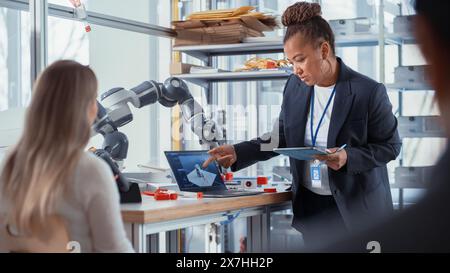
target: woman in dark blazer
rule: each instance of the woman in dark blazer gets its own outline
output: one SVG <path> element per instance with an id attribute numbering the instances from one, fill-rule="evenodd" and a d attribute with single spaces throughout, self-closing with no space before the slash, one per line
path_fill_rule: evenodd
<path id="1" fill-rule="evenodd" d="M 450 194 L 450 148 L 447 144 L 447 147 L 429 179 L 430 184 L 426 194 L 420 201 L 397 214 L 391 219 L 373 227 L 361 233 L 351 235 L 326 247 L 304 250 L 318 252 L 362 252 L 366 253 L 375 249 L 368 247 L 368 242 L 375 242 L 380 253 L 450 253 L 450 218 L 446 216 L 450 208 L 449 200 Z M 441 124 L 445 130 L 448 138 L 450 138 L 450 88 L 450 70 L 449 66 L 450 58 L 450 31 L 448 27 L 450 20 L 448 13 L 450 9 L 450 2 L 438 0 L 416 0 L 414 4 L 416 13 L 413 23 L 414 33 L 422 53 L 429 66 L 427 73 L 428 78 L 435 91 L 435 97 L 441 113 Z"/>
<path id="2" fill-rule="evenodd" d="M 322 18 L 320 5 L 312 3 L 298 2 L 287 9 L 283 15 L 283 24 L 288 27 L 284 40 L 284 51 L 294 70 L 285 87 L 282 106 L 278 124 L 278 132 L 272 132 L 269 137 L 263 137 L 233 145 L 225 145 L 209 151 L 211 157 L 204 165 L 214 160 L 226 168 L 231 167 L 232 171 L 243 169 L 259 161 L 266 160 L 278 155 L 263 145 L 283 148 L 288 147 L 321 146 L 328 148 L 330 155 L 317 157 L 315 161 L 301 161 L 290 158 L 290 166 L 293 177 L 292 194 L 294 219 L 293 226 L 301 232 L 307 244 L 322 243 L 336 233 L 358 230 L 383 218 L 391 213 L 393 209 L 386 164 L 397 157 L 400 151 L 401 143 L 397 130 L 397 121 L 392 112 L 392 106 L 383 85 L 348 68 L 341 59 L 336 57 L 334 35 L 327 21 Z"/>

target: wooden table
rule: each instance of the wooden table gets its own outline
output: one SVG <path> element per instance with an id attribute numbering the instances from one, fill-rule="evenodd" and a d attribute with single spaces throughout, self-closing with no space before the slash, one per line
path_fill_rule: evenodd
<path id="1" fill-rule="evenodd" d="M 248 231 L 247 244 L 250 251 L 257 252 L 268 251 L 270 247 L 270 213 L 276 211 L 289 209 L 291 205 L 291 192 L 282 192 L 278 193 L 266 193 L 258 195 L 228 198 L 207 198 L 201 199 L 181 197 L 177 200 L 163 201 L 156 201 L 153 197 L 143 196 L 143 202 L 140 204 L 125 204 L 121 205 L 122 215 L 125 225 L 127 233 L 134 247 L 137 252 L 149 252 L 149 244 L 148 235 L 159 234 L 159 252 L 166 252 L 165 232 L 176 230 L 192 226 L 205 225 L 216 223 L 223 223 L 232 219 L 246 217 L 249 222 L 251 230 Z"/>

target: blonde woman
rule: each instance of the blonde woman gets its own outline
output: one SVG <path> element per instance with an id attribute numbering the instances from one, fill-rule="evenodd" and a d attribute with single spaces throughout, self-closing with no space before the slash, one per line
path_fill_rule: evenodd
<path id="1" fill-rule="evenodd" d="M 47 68 L 41 75 L 35 85 L 32 101 L 27 113 L 24 131 L 19 141 L 6 158 L 0 175 L 0 252 L 6 244 L 1 234 L 8 234 L 10 245 L 17 241 L 39 242 L 45 245 L 57 231 L 57 224 L 49 225 L 58 221 L 67 229 L 68 240 L 78 242 L 81 252 L 133 252 L 132 246 L 126 236 L 119 208 L 119 196 L 112 173 L 107 164 L 89 153 L 83 151 L 90 137 L 90 128 L 97 114 L 97 78 L 91 69 L 72 61 L 58 61 Z M 30 251 L 40 251 L 32 246 Z"/>

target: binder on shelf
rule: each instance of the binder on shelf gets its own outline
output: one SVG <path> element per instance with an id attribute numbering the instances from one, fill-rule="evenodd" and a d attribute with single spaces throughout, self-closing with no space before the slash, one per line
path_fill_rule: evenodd
<path id="1" fill-rule="evenodd" d="M 393 88 L 399 89 L 416 90 L 433 90 L 429 84 L 429 80 L 426 72 L 429 66 L 425 65 L 419 66 L 400 66 L 395 68 L 394 76 L 395 80 L 395 84 L 389 84 L 388 87 Z"/>
<path id="2" fill-rule="evenodd" d="M 409 15 L 407 16 L 397 16 L 394 18 L 393 27 L 394 33 L 412 33 L 413 31 L 412 27 L 413 27 L 412 21 L 413 22 L 414 15 Z"/>
<path id="3" fill-rule="evenodd" d="M 431 185 L 432 181 L 431 180 L 431 176 L 433 172 L 434 166 L 427 166 L 425 167 L 397 167 L 395 170 L 395 183 L 391 185 L 391 188 L 427 188 Z"/>
<path id="4" fill-rule="evenodd" d="M 415 138 L 438 137 L 446 137 L 445 129 L 440 122 L 440 116 L 402 116 L 398 118 L 398 130 L 401 138 Z"/>
<path id="5" fill-rule="evenodd" d="M 371 29 L 371 24 L 369 19 L 367 18 L 355 18 L 353 19 L 346 19 L 330 20 L 329 22 L 331 27 L 333 31 L 337 35 L 344 35 L 342 36 L 352 35 L 360 33 L 366 33 L 370 31 Z"/>

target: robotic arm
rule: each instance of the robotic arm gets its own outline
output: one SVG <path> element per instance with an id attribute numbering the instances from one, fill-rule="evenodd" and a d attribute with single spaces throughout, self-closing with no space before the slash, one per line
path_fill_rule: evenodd
<path id="1" fill-rule="evenodd" d="M 157 102 L 166 107 L 173 107 L 178 104 L 180 105 L 183 117 L 186 122 L 190 123 L 191 129 L 199 138 L 201 144 L 206 144 L 211 147 L 215 147 L 224 143 L 223 132 L 216 123 L 205 116 L 203 109 L 195 100 L 190 93 L 186 83 L 177 78 L 173 77 L 166 80 L 163 84 L 152 81 L 147 81 L 129 90 L 122 88 L 114 88 L 105 93 L 101 97 L 102 104 L 98 103 L 98 115 L 93 127 L 94 131 L 103 135 L 105 139 L 103 149 L 109 152 L 114 160 L 121 161 L 127 157 L 128 141 L 126 136 L 117 129 L 127 124 L 133 120 L 133 116 L 129 104 L 131 104 L 136 108 L 140 108 Z"/>
<path id="2" fill-rule="evenodd" d="M 127 124 L 133 120 L 133 116 L 129 104 L 131 104 L 136 108 L 140 108 L 158 102 L 166 107 L 172 107 L 179 104 L 181 108 L 183 117 L 185 121 L 191 124 L 191 129 L 200 139 L 200 144 L 207 144 L 211 147 L 215 147 L 224 143 L 222 130 L 214 121 L 207 119 L 202 108 L 194 99 L 190 93 L 186 84 L 181 80 L 177 78 L 169 78 L 162 84 L 152 81 L 147 81 L 129 90 L 122 88 L 114 88 L 105 93 L 101 97 L 101 104 L 97 100 L 98 110 L 98 114 L 92 129 L 96 134 L 98 133 L 104 136 L 103 149 L 99 150 L 93 149 L 92 151 L 99 157 L 105 160 L 111 168 L 115 176 L 119 190 L 121 203 L 138 203 L 142 201 L 139 188 L 136 183 L 131 183 L 121 172 L 121 165 L 126 157 L 128 150 L 128 140 L 125 134 L 118 131 L 118 128 Z"/>

